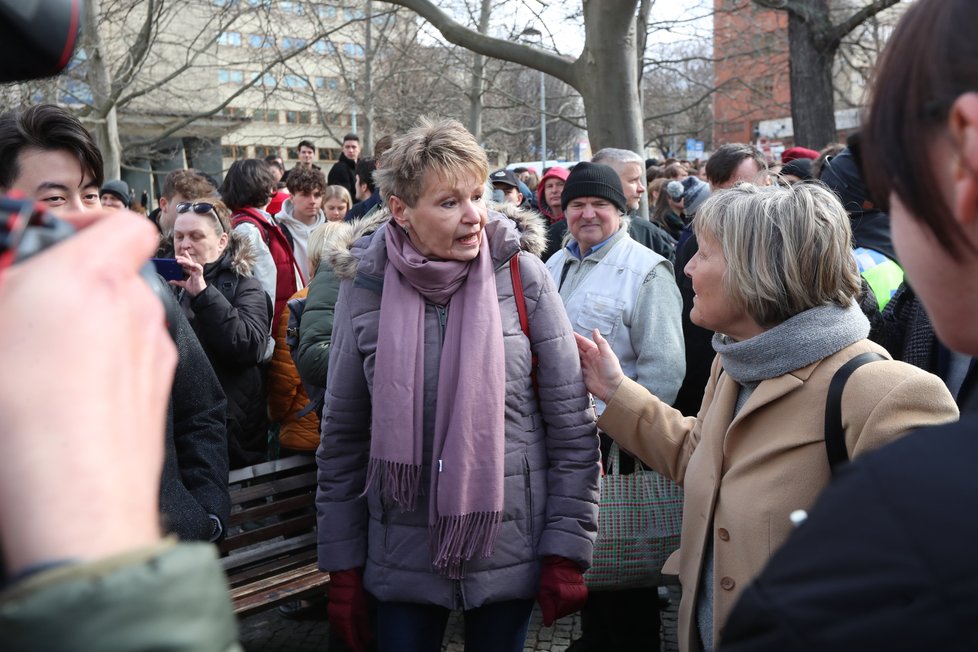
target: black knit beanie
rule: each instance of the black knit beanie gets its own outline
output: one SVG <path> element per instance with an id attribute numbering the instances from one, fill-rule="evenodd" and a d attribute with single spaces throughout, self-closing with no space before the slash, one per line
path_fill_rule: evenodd
<path id="1" fill-rule="evenodd" d="M 620 212 L 624 212 L 626 202 L 619 176 L 610 166 L 588 162 L 581 162 L 576 164 L 567 177 L 561 196 L 561 209 L 565 210 L 568 203 L 573 199 L 580 197 L 599 197 L 607 200 L 616 206 Z"/>

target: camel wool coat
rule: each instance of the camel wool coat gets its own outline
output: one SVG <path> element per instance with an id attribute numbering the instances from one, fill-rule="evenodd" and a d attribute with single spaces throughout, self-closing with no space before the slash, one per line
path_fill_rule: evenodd
<path id="1" fill-rule="evenodd" d="M 789 373 L 760 383 L 734 419 L 734 410 L 740 386 L 722 370 L 719 356 L 715 359 L 699 414 L 695 417 L 684 416 L 626 377 L 613 396 L 597 425 L 655 470 L 685 486 L 679 574 L 683 590 L 679 614 L 679 649 L 691 652 L 702 650 L 696 623 L 696 606 L 708 537 L 713 537 L 714 644 L 720 646 L 723 626 L 742 590 L 758 575 L 792 530 L 789 514 L 796 509 L 809 510 L 831 477 L 824 441 L 824 411 L 829 384 L 835 372 L 849 359 L 870 350 L 890 358 L 880 346 L 863 339 L 822 360 Z M 951 422 L 958 418 L 957 406 L 940 378 L 918 368 L 890 359 L 863 365 L 848 378 L 842 400 L 842 419 L 850 458 L 879 447 L 921 426 Z"/>

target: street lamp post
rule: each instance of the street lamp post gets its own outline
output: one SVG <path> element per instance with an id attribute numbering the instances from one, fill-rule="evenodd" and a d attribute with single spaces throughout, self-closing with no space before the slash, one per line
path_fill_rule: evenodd
<path id="1" fill-rule="evenodd" d="M 546 103 L 545 74 L 542 70 L 539 73 L 540 132 L 540 144 L 541 164 L 540 175 L 542 176 L 546 167 L 547 154 L 546 119 Z M 531 37 L 538 39 L 542 47 L 543 38 L 543 34 L 537 29 L 531 26 L 523 30 L 520 36 Z"/>

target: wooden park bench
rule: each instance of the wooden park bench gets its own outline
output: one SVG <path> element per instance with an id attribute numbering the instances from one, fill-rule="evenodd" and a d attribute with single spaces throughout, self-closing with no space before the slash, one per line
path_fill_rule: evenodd
<path id="1" fill-rule="evenodd" d="M 316 462 L 312 455 L 298 455 L 231 471 L 230 476 L 230 492 L 232 507 L 227 536 L 219 545 L 222 556 L 221 562 L 228 577 L 235 613 L 242 618 L 288 601 L 322 594 L 329 583 L 329 574 L 317 569 L 315 496 L 316 488 Z"/>

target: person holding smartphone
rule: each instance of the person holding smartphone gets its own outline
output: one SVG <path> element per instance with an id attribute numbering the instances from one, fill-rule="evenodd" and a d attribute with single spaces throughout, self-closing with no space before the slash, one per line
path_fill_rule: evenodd
<path id="1" fill-rule="evenodd" d="M 263 360 L 272 312 L 271 301 L 253 272 L 257 253 L 246 238 L 230 228 L 229 210 L 221 201 L 182 202 L 177 208 L 173 237 L 176 259 L 186 274 L 186 279 L 171 280 L 170 284 L 179 288 L 178 300 L 214 369 L 227 397 L 228 454 L 231 468 L 238 468 L 265 460 L 267 449 L 266 387 L 260 365 Z"/>

